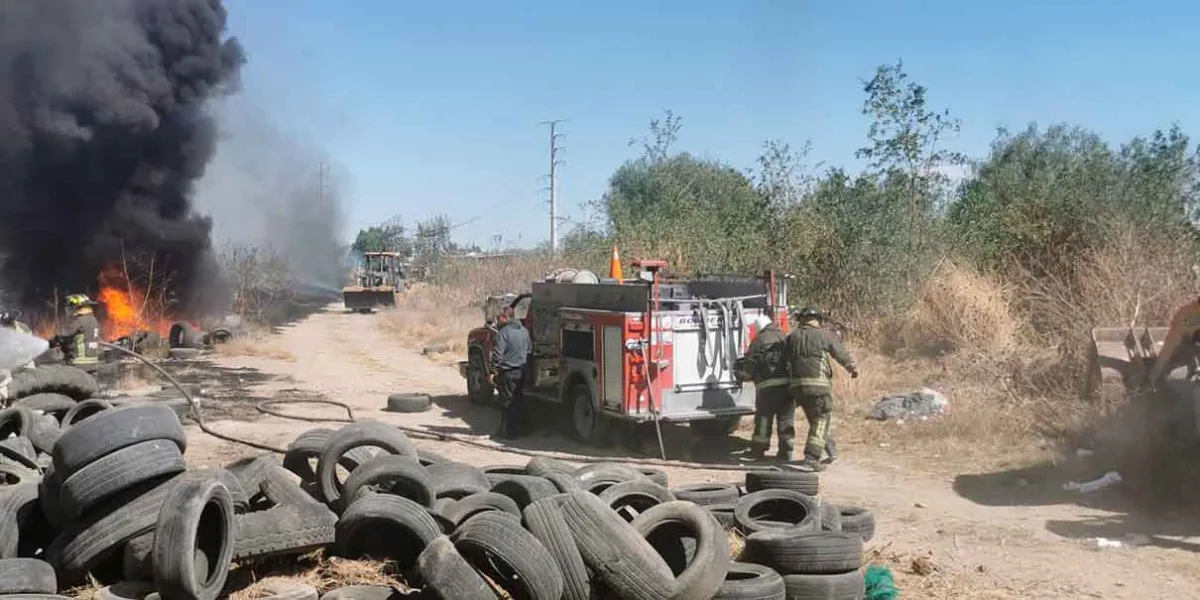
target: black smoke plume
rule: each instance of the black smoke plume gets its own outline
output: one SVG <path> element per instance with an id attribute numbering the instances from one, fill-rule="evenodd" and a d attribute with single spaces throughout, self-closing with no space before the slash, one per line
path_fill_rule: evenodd
<path id="1" fill-rule="evenodd" d="M 156 282 L 168 282 L 176 314 L 198 314 L 213 300 L 206 284 L 216 273 L 208 219 L 194 214 L 190 200 L 194 182 L 202 175 L 215 147 L 215 125 L 205 106 L 210 99 L 236 90 L 244 55 L 238 40 L 225 36 L 227 14 L 221 0 L 0 0 L 0 286 L 24 308 L 37 310 L 53 297 L 75 292 L 94 293 L 101 269 L 135 256 L 141 269 L 151 268 Z"/>

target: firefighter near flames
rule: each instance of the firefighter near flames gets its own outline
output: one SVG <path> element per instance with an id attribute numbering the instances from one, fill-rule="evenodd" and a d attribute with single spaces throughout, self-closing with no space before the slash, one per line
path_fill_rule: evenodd
<path id="1" fill-rule="evenodd" d="M 755 385 L 739 376 L 734 364 L 742 357 L 757 331 L 751 324 L 759 315 L 769 315 L 784 331 L 788 331 L 786 279 L 769 270 L 760 276 L 709 276 L 683 278 L 664 276 L 665 261 L 643 260 L 632 263 L 638 274 L 634 280 L 612 277 L 601 279 L 588 270 L 561 269 L 534 283 L 528 293 L 488 297 L 484 309 L 485 325 L 468 333 L 468 359 L 459 363 L 460 372 L 466 379 L 472 403 L 492 403 L 495 393 L 492 352 L 499 334 L 497 323 L 506 306 L 530 333 L 530 357 L 521 372 L 522 403 L 547 402 L 565 407 L 573 436 L 584 443 L 601 444 L 614 423 L 686 423 L 699 436 L 722 436 L 734 432 L 743 416 L 754 414 Z"/>

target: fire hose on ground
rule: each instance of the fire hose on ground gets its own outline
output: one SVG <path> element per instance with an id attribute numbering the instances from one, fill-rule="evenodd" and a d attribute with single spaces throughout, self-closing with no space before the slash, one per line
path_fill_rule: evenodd
<path id="1" fill-rule="evenodd" d="M 520 455 L 533 458 L 540 457 L 582 463 L 620 462 L 629 464 L 649 466 L 732 471 L 772 470 L 776 468 L 769 465 L 745 465 L 718 463 L 704 463 L 628 457 L 599 457 L 557 452 L 536 451 L 495 446 L 457 435 L 436 432 L 411 426 L 395 425 L 400 431 L 421 439 L 462 444 L 492 451 Z M 357 421 L 352 407 L 345 403 L 331 400 L 305 399 L 290 399 L 286 400 L 267 400 L 256 403 L 255 408 L 261 413 L 283 419 L 317 423 L 328 422 L 353 423 Z M 236 437 L 213 430 L 205 421 L 198 403 L 179 381 L 164 369 L 139 353 L 109 342 L 98 342 L 101 346 L 115 350 L 132 357 L 152 368 L 174 386 L 188 403 L 192 417 L 201 431 L 220 440 L 274 453 L 285 454 L 287 449 Z M 346 411 L 346 417 L 308 417 L 280 412 L 275 407 L 289 404 L 309 404 L 336 407 Z M 662 446 L 661 431 L 658 431 L 660 450 L 665 455 Z"/>

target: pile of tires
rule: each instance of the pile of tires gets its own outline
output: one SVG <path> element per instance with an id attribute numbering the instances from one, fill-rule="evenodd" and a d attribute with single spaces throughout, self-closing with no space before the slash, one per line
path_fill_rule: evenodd
<path id="1" fill-rule="evenodd" d="M 712 484 L 671 487 L 664 471 L 603 462 L 578 468 L 557 460 L 536 458 L 523 465 L 475 466 L 419 451 L 399 429 L 377 421 L 361 421 L 336 429 L 311 429 L 298 435 L 280 461 L 273 453 L 239 460 L 220 468 L 190 469 L 183 459 L 187 441 L 175 411 L 149 404 L 99 409 L 65 425 L 42 455 L 23 426 L 0 428 L 0 465 L 23 476 L 0 481 L 0 596 L 36 594 L 47 600 L 88 581 L 106 585 L 96 598 L 141 600 L 150 597 L 213 600 L 224 593 L 232 564 L 264 574 L 281 559 L 321 551 L 348 559 L 369 558 L 390 561 L 423 597 L 466 600 L 505 597 L 554 600 L 614 598 L 706 599 L 862 598 L 862 541 L 874 534 L 869 512 L 820 505 L 814 475 L 788 472 L 748 474 L 745 487 Z M 326 592 L 322 600 L 388 598 L 388 587 L 357 586 Z M 318 589 L 293 581 L 274 593 L 293 599 L 317 600 Z M 747 535 L 743 562 L 732 562 L 729 528 Z M 12 423 L 43 422 L 45 415 L 27 406 L 14 408 Z"/>

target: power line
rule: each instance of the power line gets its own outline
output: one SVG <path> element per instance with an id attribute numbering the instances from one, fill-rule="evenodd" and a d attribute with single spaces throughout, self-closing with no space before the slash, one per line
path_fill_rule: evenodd
<path id="1" fill-rule="evenodd" d="M 566 119 L 556 119 L 542 122 L 543 125 L 549 125 L 550 131 L 550 155 L 549 190 L 550 194 L 549 207 L 550 231 L 550 249 L 552 254 L 556 253 L 558 248 L 557 179 L 557 167 L 563 163 L 558 159 L 558 155 L 563 149 L 558 145 L 558 141 L 563 135 L 557 132 L 557 125 Z"/>

